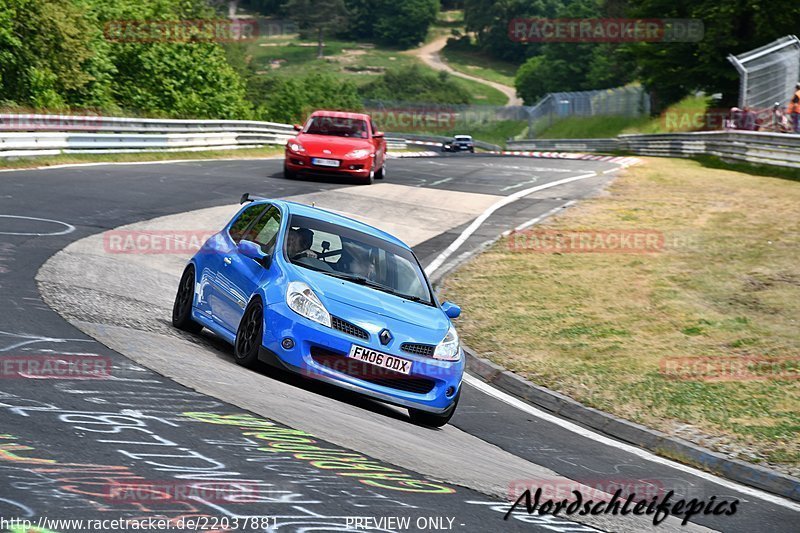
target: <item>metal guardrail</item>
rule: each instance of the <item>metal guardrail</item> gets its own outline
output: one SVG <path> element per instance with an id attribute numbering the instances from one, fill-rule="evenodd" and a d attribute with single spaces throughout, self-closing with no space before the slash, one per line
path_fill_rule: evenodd
<path id="1" fill-rule="evenodd" d="M 224 120 L 197 120 L 109 117 L 90 115 L 17 114 L 0 113 L 0 131 L 27 132 L 40 132 L 44 131 L 65 132 L 154 133 L 187 133 L 226 132 L 273 133 L 294 134 L 293 126 L 288 124 L 256 121 Z"/>
<path id="2" fill-rule="evenodd" d="M 0 157 L 22 157 L 76 153 L 114 153 L 151 151 L 193 151 L 209 149 L 229 149 L 258 147 L 270 144 L 283 144 L 295 133 L 292 125 L 267 122 L 222 120 L 180 120 L 107 117 L 83 115 L 0 114 Z"/>
<path id="3" fill-rule="evenodd" d="M 549 150 L 554 149 L 570 151 L 575 150 L 594 152 L 625 152 L 640 155 L 667 157 L 691 157 L 699 155 L 712 155 L 727 160 L 796 168 L 800 168 L 800 135 L 763 132 L 741 131 L 715 131 L 665 134 L 637 134 L 621 135 L 615 138 L 599 139 L 558 139 L 513 141 L 508 143 L 510 150 Z"/>
<path id="4" fill-rule="evenodd" d="M 267 122 L 226 120 L 184 120 L 108 117 L 83 115 L 0 114 L 0 157 L 24 157 L 78 153 L 116 153 L 150 151 L 194 151 L 212 149 L 254 148 L 266 145 L 283 145 L 295 132 L 293 125 Z M 439 146 L 450 137 L 397 133 L 387 133 L 387 145 L 390 150 L 406 149 L 408 144 Z M 496 145 L 475 141 L 476 147 L 487 150 L 499 150 Z"/>
<path id="5" fill-rule="evenodd" d="M 535 139 L 515 141 L 509 141 L 507 144 L 507 149 L 512 150 L 577 151 L 602 152 L 611 152 L 619 150 L 619 141 L 615 138 L 603 138 L 601 139 Z"/>

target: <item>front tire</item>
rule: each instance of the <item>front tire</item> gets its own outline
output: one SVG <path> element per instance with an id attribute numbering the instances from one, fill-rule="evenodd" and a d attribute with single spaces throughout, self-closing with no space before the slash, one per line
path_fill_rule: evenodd
<path id="1" fill-rule="evenodd" d="M 195 269 L 194 265 L 188 265 L 185 269 L 180 282 L 173 306 L 172 317 L 172 323 L 174 327 L 192 333 L 198 333 L 202 330 L 203 326 L 193 320 L 191 315 L 194 297 Z"/>
<path id="2" fill-rule="evenodd" d="M 259 298 L 254 298 L 247 307 L 240 322 L 238 327 L 234 345 L 234 358 L 236 363 L 247 368 L 252 368 L 258 363 L 258 354 L 262 343 L 263 323 L 263 306 Z"/>
<path id="3" fill-rule="evenodd" d="M 283 174 L 285 179 L 296 179 L 297 175 L 296 171 L 291 170 L 284 164 Z"/>
<path id="4" fill-rule="evenodd" d="M 410 408 L 408 410 L 411 421 L 416 424 L 431 427 L 441 427 L 447 424 L 455 413 L 460 397 L 460 389 L 452 404 L 444 413 L 436 414 L 416 409 Z"/>
<path id="5" fill-rule="evenodd" d="M 362 183 L 364 185 L 370 185 L 374 183 L 375 176 L 375 172 L 374 169 L 371 169 L 367 177 L 365 177 Z"/>

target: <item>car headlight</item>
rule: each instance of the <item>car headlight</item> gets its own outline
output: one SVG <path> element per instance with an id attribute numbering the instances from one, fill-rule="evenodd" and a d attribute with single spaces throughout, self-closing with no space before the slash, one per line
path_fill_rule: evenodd
<path id="1" fill-rule="evenodd" d="M 300 143 L 295 141 L 290 141 L 287 145 L 290 150 L 294 152 L 305 152 L 305 149 Z"/>
<path id="2" fill-rule="evenodd" d="M 295 312 L 311 320 L 331 328 L 331 318 L 329 313 L 312 289 L 306 283 L 294 281 L 296 282 L 290 282 L 287 289 L 286 298 L 287 305 Z"/>
<path id="3" fill-rule="evenodd" d="M 371 155 L 370 150 L 366 149 L 356 149 L 346 154 L 345 158 L 356 159 L 362 159 L 370 155 Z"/>
<path id="4" fill-rule="evenodd" d="M 461 350 L 459 338 L 455 328 L 451 325 L 445 337 L 436 347 L 432 358 L 448 361 L 456 361 L 460 359 L 461 355 Z"/>

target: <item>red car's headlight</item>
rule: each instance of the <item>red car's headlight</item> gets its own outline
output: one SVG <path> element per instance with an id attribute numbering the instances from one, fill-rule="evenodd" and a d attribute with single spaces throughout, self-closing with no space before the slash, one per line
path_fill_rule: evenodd
<path id="1" fill-rule="evenodd" d="M 301 152 L 305 152 L 305 149 L 299 142 L 295 141 L 290 141 L 287 145 L 287 146 L 291 151 L 300 153 Z"/>
<path id="2" fill-rule="evenodd" d="M 362 159 L 368 156 L 372 155 L 369 149 L 356 149 L 346 154 L 345 158 L 352 159 Z"/>

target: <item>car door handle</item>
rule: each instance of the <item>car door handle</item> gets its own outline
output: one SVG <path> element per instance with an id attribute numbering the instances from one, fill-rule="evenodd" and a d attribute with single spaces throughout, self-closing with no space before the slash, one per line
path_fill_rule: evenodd
<path id="1" fill-rule="evenodd" d="M 225 257 L 223 260 L 224 264 L 227 265 L 231 265 L 232 263 L 232 259 L 229 257 Z"/>

